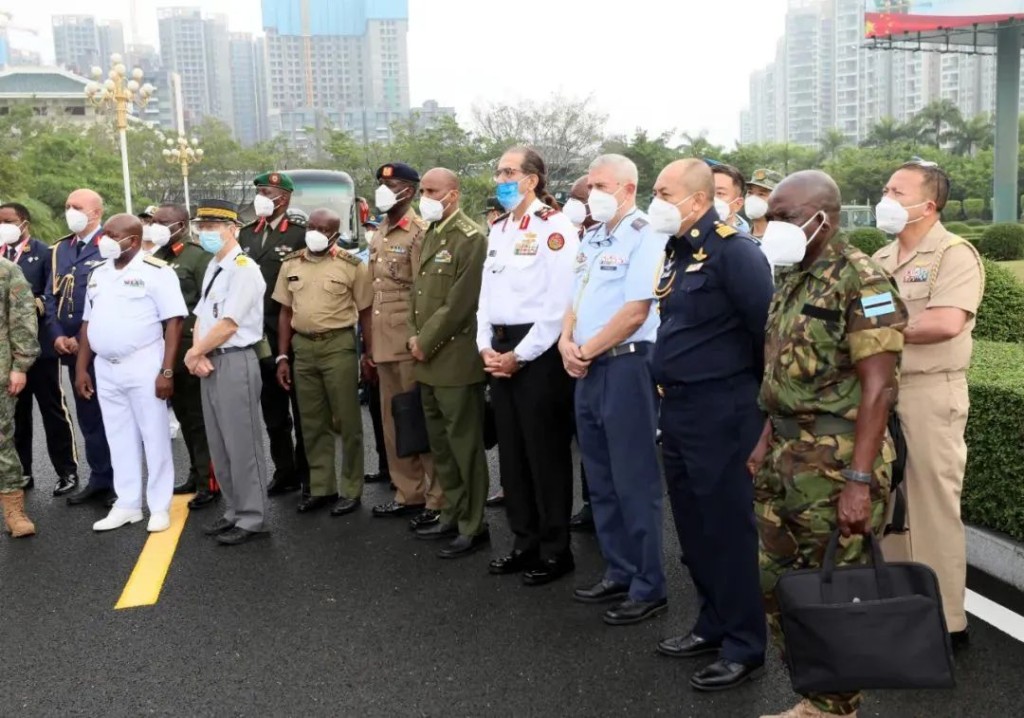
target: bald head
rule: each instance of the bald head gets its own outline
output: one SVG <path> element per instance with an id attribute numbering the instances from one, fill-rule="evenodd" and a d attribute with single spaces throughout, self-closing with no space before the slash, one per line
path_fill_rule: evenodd
<path id="1" fill-rule="evenodd" d="M 827 174 L 819 170 L 804 170 L 792 174 L 785 178 L 777 187 L 772 196 L 780 195 L 785 199 L 798 202 L 813 208 L 814 212 L 822 210 L 829 214 L 838 217 L 841 206 L 841 192 L 835 181 Z"/>
<path id="2" fill-rule="evenodd" d="M 458 211 L 461 193 L 461 183 L 457 174 L 447 168 L 437 167 L 426 172 L 422 177 L 420 183 L 421 198 L 427 198 L 440 202 L 443 208 L 441 220 L 446 219 Z M 436 215 L 429 221 L 436 221 Z"/>
<path id="3" fill-rule="evenodd" d="M 443 191 L 460 190 L 461 184 L 458 175 L 452 171 L 446 168 L 439 167 L 431 169 L 421 177 L 421 188 L 425 189 L 427 185 L 435 186 Z"/>
<path id="4" fill-rule="evenodd" d="M 100 195 L 91 189 L 81 188 L 75 190 L 69 195 L 65 205 L 66 210 L 75 210 L 86 215 L 87 221 L 84 229 L 70 228 L 81 236 L 92 232 L 98 227 L 102 217 L 103 209 L 103 201 Z"/>
<path id="5" fill-rule="evenodd" d="M 705 162 L 695 159 L 683 159 L 672 162 L 661 171 L 654 186 L 655 198 L 674 206 L 678 210 L 681 222 L 675 234 L 677 236 L 687 231 L 711 210 L 715 192 L 713 174 Z"/>
<path id="6" fill-rule="evenodd" d="M 789 175 L 775 188 L 770 197 L 767 218 L 771 221 L 786 222 L 800 227 L 809 241 L 802 264 L 807 266 L 816 259 L 824 245 L 836 235 L 840 225 L 841 194 L 837 183 L 827 174 L 817 170 L 806 170 Z"/>
<path id="7" fill-rule="evenodd" d="M 588 175 L 583 175 L 574 182 L 569 192 L 569 196 L 578 200 L 581 202 L 586 203 L 589 197 Z"/>
<path id="8" fill-rule="evenodd" d="M 125 213 L 121 213 L 111 217 L 106 224 L 104 230 L 104 235 L 118 243 L 122 251 L 115 263 L 119 266 L 125 266 L 135 255 L 141 246 L 143 229 L 143 223 L 137 216 Z"/>
<path id="9" fill-rule="evenodd" d="M 322 233 L 331 240 L 335 239 L 340 231 L 341 223 L 341 216 L 336 212 L 327 208 L 319 208 L 312 211 L 307 222 L 307 229 L 311 231 L 318 231 Z"/>

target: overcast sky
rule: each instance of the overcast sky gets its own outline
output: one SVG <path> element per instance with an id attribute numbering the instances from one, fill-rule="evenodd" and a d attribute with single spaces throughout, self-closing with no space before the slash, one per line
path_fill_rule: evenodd
<path id="1" fill-rule="evenodd" d="M 502 3 L 479 0 L 409 0 L 409 54 L 411 101 L 415 106 L 430 98 L 456 109 L 461 120 L 468 122 L 472 105 L 495 100 L 542 99 L 556 91 L 579 98 L 590 96 L 595 108 L 609 115 L 608 133 L 629 133 L 639 125 L 652 131 L 706 132 L 712 141 L 730 146 L 739 136 L 739 111 L 747 105 L 749 73 L 772 60 L 784 27 L 786 0 L 731 0 L 670 2 L 666 0 L 508 0 Z M 14 25 L 39 29 L 38 40 L 22 33 L 11 35 L 14 46 L 34 46 L 46 60 L 53 61 L 50 15 L 88 12 L 123 20 L 129 33 L 129 0 L 105 0 L 89 4 L 78 0 L 44 0 L 35 3 L 0 0 L 0 8 L 12 12 Z M 262 32 L 260 0 L 202 0 L 205 13 L 228 13 L 232 31 Z M 187 0 L 138 0 L 140 39 L 156 45 L 156 7 L 201 5 Z"/>

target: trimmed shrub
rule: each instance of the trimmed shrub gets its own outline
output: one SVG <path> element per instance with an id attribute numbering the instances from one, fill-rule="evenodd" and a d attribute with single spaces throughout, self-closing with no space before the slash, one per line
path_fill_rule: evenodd
<path id="1" fill-rule="evenodd" d="M 847 233 L 847 241 L 870 257 L 877 251 L 890 242 L 890 238 L 883 232 L 873 227 L 861 227 L 853 230 Z"/>
<path id="2" fill-rule="evenodd" d="M 1018 224 L 1003 223 L 991 225 L 985 229 L 978 244 L 979 251 L 984 257 L 999 261 L 1009 261 L 1024 258 L 1024 227 Z"/>
<path id="3" fill-rule="evenodd" d="M 962 236 L 970 233 L 972 227 L 961 221 L 943 222 L 944 227 L 950 232 L 957 235 Z"/>
<path id="4" fill-rule="evenodd" d="M 982 227 L 987 226 L 988 223 L 982 219 L 978 218 L 969 218 L 963 223 L 971 227 Z"/>
<path id="5" fill-rule="evenodd" d="M 962 503 L 964 519 L 974 524 L 1005 533 L 1018 540 L 1024 540 L 1024 481 L 1019 480 L 1024 473 L 1024 346 L 1017 344 L 993 343 L 980 341 L 975 343 L 969 378 L 970 411 L 966 432 L 968 458 Z"/>
<path id="6" fill-rule="evenodd" d="M 978 311 L 977 320 L 973 335 L 975 339 L 1002 342 L 1018 343 L 1024 341 L 1024 286 L 1011 271 L 988 259 L 983 259 L 986 276 L 985 292 Z"/>
<path id="7" fill-rule="evenodd" d="M 956 221 L 962 219 L 963 206 L 961 200 L 948 200 L 946 205 L 941 214 L 943 220 Z"/>
<path id="8" fill-rule="evenodd" d="M 985 208 L 985 200 L 974 198 L 968 198 L 963 203 L 964 212 L 969 219 L 981 219 L 983 216 Z"/>

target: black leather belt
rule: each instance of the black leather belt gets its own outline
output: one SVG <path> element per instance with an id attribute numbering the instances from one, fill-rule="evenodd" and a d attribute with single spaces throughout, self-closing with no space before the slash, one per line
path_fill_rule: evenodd
<path id="1" fill-rule="evenodd" d="M 255 344 L 241 347 L 220 347 L 213 349 L 210 353 L 214 355 L 221 355 L 244 351 L 254 350 L 256 346 Z"/>
<path id="2" fill-rule="evenodd" d="M 647 354 L 650 349 L 651 342 L 632 342 L 616 346 L 606 352 L 605 356 L 612 358 L 621 356 L 634 354 L 643 355 Z"/>

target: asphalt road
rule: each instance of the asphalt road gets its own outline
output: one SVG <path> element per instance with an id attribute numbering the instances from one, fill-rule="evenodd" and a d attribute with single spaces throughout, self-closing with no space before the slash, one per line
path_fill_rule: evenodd
<path id="1" fill-rule="evenodd" d="M 453 562 L 434 558 L 435 544 L 414 540 L 403 521 L 372 519 L 368 506 L 388 498 L 386 486 L 367 486 L 362 512 L 345 518 L 295 513 L 296 495 L 272 500 L 271 539 L 236 548 L 221 547 L 201 534 L 201 525 L 217 518 L 216 508 L 190 514 L 157 605 L 114 611 L 115 604 L 147 538 L 145 523 L 97 536 L 90 527 L 104 512 L 96 507 L 71 508 L 49 496 L 54 477 L 37 430 L 37 488 L 27 503 L 40 535 L 28 540 L 0 539 L 0 716 L 467 716 L 648 716 L 748 718 L 788 708 L 796 699 L 774 651 L 763 679 L 726 694 L 698 695 L 687 686 L 688 675 L 702 663 L 661 658 L 653 650 L 659 637 L 687 631 L 695 617 L 694 589 L 679 562 L 674 530 L 666 516 L 666 560 L 670 584 L 670 612 L 637 627 L 606 627 L 600 620 L 601 607 L 582 606 L 569 599 L 572 586 L 598 578 L 603 565 L 592 535 L 575 535 L 576 576 L 546 587 L 526 588 L 514 577 L 492 577 L 486 573 L 487 551 Z M 957 657 L 957 690 L 869 694 L 860 715 L 908 718 L 1018 716 L 1023 645 L 974 618 L 972 648 Z M 507 523 L 500 510 L 489 512 L 495 555 L 509 547 Z M 367 469 L 376 467 L 367 416 Z M 184 446 L 175 441 L 177 466 L 184 468 Z M 496 456 L 491 455 L 492 484 L 497 485 Z"/>

